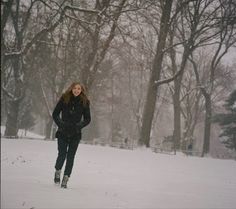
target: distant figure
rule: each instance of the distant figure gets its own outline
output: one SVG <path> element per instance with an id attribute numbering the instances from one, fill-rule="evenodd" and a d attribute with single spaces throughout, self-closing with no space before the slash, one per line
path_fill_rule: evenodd
<path id="1" fill-rule="evenodd" d="M 90 112 L 90 103 L 85 93 L 85 89 L 80 83 L 76 82 L 71 84 L 71 85 L 62 96 L 58 102 L 54 110 L 52 115 L 53 119 L 58 127 L 58 129 L 56 133 L 56 137 L 58 142 L 58 155 L 56 161 L 55 167 L 56 171 L 55 172 L 54 181 L 56 184 L 60 184 L 60 180 L 61 170 L 66 159 L 66 162 L 63 179 L 61 185 L 62 188 L 67 188 L 67 183 L 71 174 L 73 166 L 74 160 L 75 155 L 80 141 L 82 136 L 81 134 L 81 130 L 90 123 L 91 119 Z"/>
<path id="2" fill-rule="evenodd" d="M 192 155 L 192 148 L 193 148 L 192 144 L 189 144 L 187 148 L 188 155 Z"/>

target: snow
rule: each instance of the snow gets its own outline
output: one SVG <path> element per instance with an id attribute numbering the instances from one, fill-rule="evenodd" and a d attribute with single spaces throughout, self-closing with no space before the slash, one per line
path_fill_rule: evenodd
<path id="1" fill-rule="evenodd" d="M 64 208 L 62 209 L 79 208 L 84 209 L 107 208 L 111 209 L 118 208 L 150 208 L 189 208 L 236 208 L 236 162 L 233 160 L 223 160 L 208 158 L 188 157 L 182 154 L 172 155 L 167 155 L 155 153 L 148 149 L 125 150 L 108 147 L 80 144 L 76 155 L 74 167 L 71 177 L 68 183 L 68 189 L 63 189 L 53 184 L 54 170 L 54 165 L 57 153 L 57 145 L 56 141 L 35 140 L 23 139 L 9 139 L 1 138 L 1 208 L 7 208 L 11 209 L 20 208 L 32 208 L 36 209 L 41 208 Z"/>

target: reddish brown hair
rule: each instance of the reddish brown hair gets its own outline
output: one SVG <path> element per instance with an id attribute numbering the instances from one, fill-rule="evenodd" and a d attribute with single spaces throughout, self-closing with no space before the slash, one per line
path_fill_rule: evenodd
<path id="1" fill-rule="evenodd" d="M 87 96 L 85 91 L 85 87 L 80 83 L 78 82 L 73 82 L 65 92 L 66 93 L 63 93 L 62 97 L 64 101 L 64 102 L 68 104 L 70 100 L 73 95 L 72 90 L 76 85 L 80 85 L 81 87 L 81 91 L 80 95 L 79 95 L 82 100 L 83 105 L 86 106 L 88 103 L 89 105 L 89 100 Z"/>

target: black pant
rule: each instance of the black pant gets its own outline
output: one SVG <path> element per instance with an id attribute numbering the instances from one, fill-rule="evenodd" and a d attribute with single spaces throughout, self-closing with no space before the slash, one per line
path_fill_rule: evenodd
<path id="1" fill-rule="evenodd" d="M 69 140 L 64 140 L 62 137 L 58 138 L 58 156 L 56 162 L 55 169 L 57 170 L 61 170 L 66 159 L 66 164 L 65 168 L 64 175 L 68 175 L 70 177 L 72 170 L 74 162 L 74 158 L 79 144 L 80 140 L 74 140 L 72 139 L 68 141 Z"/>

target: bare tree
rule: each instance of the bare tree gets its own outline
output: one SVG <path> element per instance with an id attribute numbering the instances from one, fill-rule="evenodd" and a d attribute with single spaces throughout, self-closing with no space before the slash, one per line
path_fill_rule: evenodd
<path id="1" fill-rule="evenodd" d="M 212 32 L 213 28 L 216 24 L 215 17 L 219 10 L 219 6 L 214 6 L 212 1 L 200 1 L 189 2 L 187 6 L 181 10 L 181 16 L 173 22 L 173 28 L 170 34 L 170 49 L 169 49 L 172 66 L 171 68 L 173 72 L 174 86 L 173 102 L 174 112 L 174 129 L 173 136 L 176 148 L 180 148 L 181 140 L 181 104 L 180 99 L 181 85 L 188 58 L 192 52 L 203 44 L 209 43 L 212 39 L 218 35 L 218 31 Z M 178 67 L 176 57 L 176 51 L 177 49 L 173 47 L 175 44 L 174 39 L 178 40 L 177 44 L 183 45 L 183 49 L 181 61 Z M 170 82 L 172 79 L 167 79 L 162 82 Z M 161 81 L 158 83 L 161 84 Z"/>
<path id="2" fill-rule="evenodd" d="M 17 137 L 18 128 L 17 124 L 19 112 L 19 106 L 25 94 L 24 62 L 24 58 L 27 53 L 34 43 L 43 35 L 48 32 L 52 30 L 61 22 L 61 17 L 54 23 L 37 33 L 32 37 L 29 31 L 29 24 L 32 19 L 33 15 L 33 9 L 40 3 L 37 1 L 26 2 L 20 1 L 12 1 L 5 5 L 7 13 L 6 18 L 2 19 L 3 23 L 2 34 L 3 40 L 2 38 L 3 51 L 1 54 L 1 59 L 4 66 L 8 63 L 12 63 L 11 64 L 13 71 L 12 77 L 14 78 L 14 82 L 10 84 L 6 82 L 4 87 L 2 84 L 2 90 L 9 98 L 7 118 L 5 134 L 4 135 L 8 137 Z M 12 39 L 8 38 L 12 37 Z M 11 87 L 8 86 L 11 85 Z"/>
<path id="3" fill-rule="evenodd" d="M 161 72 L 165 46 L 166 46 L 166 40 L 169 28 L 170 18 L 173 1 L 169 0 L 170 1 L 163 1 L 163 5 L 160 23 L 160 33 L 159 33 L 155 56 L 151 72 L 150 79 L 148 86 L 147 95 L 145 102 L 143 114 L 142 119 L 142 125 L 139 143 L 148 147 L 151 145 L 149 143 L 150 139 L 150 132 L 152 125 L 152 123 L 155 107 L 157 95 L 157 85 L 155 85 L 155 82 L 159 80 Z"/>
<path id="4" fill-rule="evenodd" d="M 193 147 L 195 143 L 196 145 L 196 140 L 194 134 L 195 129 L 196 125 L 200 122 L 201 116 L 203 114 L 201 114 L 204 109 L 203 101 L 202 96 L 194 77 L 194 73 L 192 70 L 188 70 L 185 74 L 185 79 L 184 77 L 185 82 L 182 82 L 182 98 L 180 99 L 181 105 L 181 114 L 183 117 L 183 121 L 184 126 L 183 130 L 183 134 L 181 142 L 181 149 L 183 150 L 187 150 L 188 146 L 190 143 Z M 189 65 L 188 68 L 190 68 Z"/>

